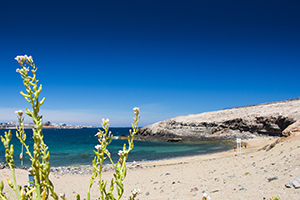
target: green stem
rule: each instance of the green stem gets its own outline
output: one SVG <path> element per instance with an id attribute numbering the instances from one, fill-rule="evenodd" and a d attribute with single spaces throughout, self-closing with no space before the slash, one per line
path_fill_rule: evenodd
<path id="1" fill-rule="evenodd" d="M 2 200 L 3 199 L 8 200 L 7 197 L 3 196 L 0 192 L 0 196 Z"/>
<path id="2" fill-rule="evenodd" d="M 98 159 L 100 159 L 98 174 L 99 172 L 99 179 L 98 177 L 99 181 L 98 180 L 99 183 L 99 187 L 100 187 L 102 183 L 101 182 L 102 178 L 101 180 L 102 176 L 102 172 L 104 157 L 104 153 L 102 153 L 101 156 L 102 157 Z M 103 198 L 103 192 L 100 188 L 100 194 L 102 200 Z M 105 188 L 104 189 L 105 191 Z"/>
<path id="3" fill-rule="evenodd" d="M 108 157 L 111 163 L 115 170 L 116 170 L 116 166 L 113 161 L 110 155 L 111 154 L 106 154 Z"/>
<path id="4" fill-rule="evenodd" d="M 15 175 L 15 169 L 13 168 L 11 168 L 13 177 L 14 186 L 14 190 L 18 199 L 20 199 L 20 195 L 18 191 L 16 180 Z"/>
<path id="5" fill-rule="evenodd" d="M 41 185 L 37 184 L 34 186 L 36 187 L 36 191 L 37 199 L 40 200 L 41 198 L 40 186 Z"/>

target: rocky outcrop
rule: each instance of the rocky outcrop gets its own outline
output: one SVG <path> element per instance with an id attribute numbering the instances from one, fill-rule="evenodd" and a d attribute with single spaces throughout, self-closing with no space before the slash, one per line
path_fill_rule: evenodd
<path id="1" fill-rule="evenodd" d="M 300 99 L 295 100 L 286 101 L 262 104 L 254 106 L 243 107 L 217 111 L 185 116 L 181 116 L 170 119 L 146 126 L 140 129 L 137 136 L 150 139 L 159 139 L 180 138 L 188 140 L 197 140 L 202 139 L 206 140 L 215 139 L 233 139 L 237 137 L 247 138 L 259 135 L 282 136 L 282 132 L 290 125 L 300 119 Z"/>
<path id="2" fill-rule="evenodd" d="M 291 135 L 296 132 L 300 132 L 300 120 L 297 120 L 297 121 L 287 127 L 282 133 L 282 135 L 287 137 Z"/>

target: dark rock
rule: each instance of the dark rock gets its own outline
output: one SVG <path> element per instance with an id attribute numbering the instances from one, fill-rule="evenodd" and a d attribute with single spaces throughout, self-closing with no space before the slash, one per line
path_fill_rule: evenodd
<path id="1" fill-rule="evenodd" d="M 166 142 L 182 142 L 182 138 L 170 138 L 166 140 L 168 141 Z"/>
<path id="2" fill-rule="evenodd" d="M 129 135 L 124 134 L 122 135 L 121 135 L 117 138 L 120 140 L 127 140 L 129 136 Z"/>
<path id="3" fill-rule="evenodd" d="M 239 190 L 247 190 L 244 186 L 240 184 L 239 186 Z"/>
<path id="4" fill-rule="evenodd" d="M 0 169 L 10 169 L 9 165 L 5 162 L 0 162 Z M 24 167 L 21 169 L 27 170 L 30 168 L 26 166 L 22 166 Z M 19 169 L 21 168 L 16 166 L 16 167 L 14 168 Z"/>
<path id="5" fill-rule="evenodd" d="M 9 165 L 8 164 L 4 162 L 0 162 L 0 169 L 5 169 L 5 168 L 9 169 Z"/>
<path id="6" fill-rule="evenodd" d="M 275 177 L 267 178 L 268 182 L 275 181 L 273 180 L 278 180 L 278 177 L 276 175 Z"/>

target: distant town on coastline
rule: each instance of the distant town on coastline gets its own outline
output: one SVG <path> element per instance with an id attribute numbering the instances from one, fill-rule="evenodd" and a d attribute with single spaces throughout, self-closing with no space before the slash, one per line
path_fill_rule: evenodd
<path id="1" fill-rule="evenodd" d="M 91 128 L 95 128 L 95 126 L 91 126 L 77 125 L 69 125 L 65 123 L 52 123 L 49 121 L 43 124 L 43 128 L 48 129 L 74 129 Z M 16 127 L 18 124 L 18 122 L 13 121 L 11 122 L 0 122 L 0 129 L 16 129 Z M 24 123 L 24 129 L 30 129 L 34 128 L 34 123 Z"/>

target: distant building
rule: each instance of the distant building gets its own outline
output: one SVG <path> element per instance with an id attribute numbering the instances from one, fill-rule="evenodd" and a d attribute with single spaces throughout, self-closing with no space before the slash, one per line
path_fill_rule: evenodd
<path id="1" fill-rule="evenodd" d="M 51 126 L 51 122 L 50 121 L 46 121 L 48 122 L 44 123 L 45 126 Z"/>

